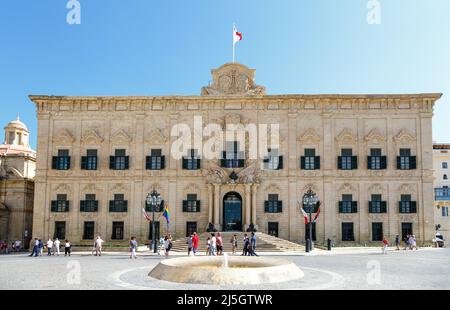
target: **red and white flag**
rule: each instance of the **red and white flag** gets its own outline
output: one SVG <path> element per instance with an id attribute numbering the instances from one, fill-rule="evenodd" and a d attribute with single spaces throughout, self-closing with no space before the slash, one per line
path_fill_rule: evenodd
<path id="1" fill-rule="evenodd" d="M 305 225 L 308 224 L 309 220 L 308 222 L 308 215 L 304 210 L 302 207 L 301 210 L 302 211 L 305 223 Z"/>
<path id="2" fill-rule="evenodd" d="M 235 44 L 240 41 L 241 41 L 243 37 L 241 32 L 238 32 L 235 25 L 233 25 L 233 44 Z"/>
<path id="3" fill-rule="evenodd" d="M 151 219 L 149 215 L 147 213 L 145 209 L 146 208 L 141 209 L 143 210 L 143 214 L 145 219 L 146 219 L 148 223 L 151 223 Z"/>
<path id="4" fill-rule="evenodd" d="M 321 210 L 320 209 L 320 205 L 315 216 L 313 220 L 313 223 L 317 223 L 316 222 L 319 216 Z"/>

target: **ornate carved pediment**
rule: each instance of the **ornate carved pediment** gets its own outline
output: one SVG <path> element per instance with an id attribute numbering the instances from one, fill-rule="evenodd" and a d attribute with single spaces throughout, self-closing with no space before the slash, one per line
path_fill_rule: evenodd
<path id="1" fill-rule="evenodd" d="M 397 144 L 408 144 L 414 142 L 416 139 L 415 135 L 413 134 L 409 131 L 405 129 L 402 129 L 398 134 L 393 137 L 393 141 Z"/>
<path id="2" fill-rule="evenodd" d="M 303 193 L 305 193 L 311 188 L 317 195 L 318 189 L 317 185 L 312 183 L 310 183 L 306 184 L 303 188 Z"/>
<path id="3" fill-rule="evenodd" d="M 192 193 L 200 194 L 201 190 L 196 184 L 190 183 L 192 184 L 188 184 L 184 189 L 184 192 L 185 194 Z"/>
<path id="4" fill-rule="evenodd" d="M 256 160 L 252 163 L 250 160 L 248 166 L 240 171 L 237 175 L 238 175 L 238 183 L 245 184 L 250 184 L 254 183 L 259 184 L 261 181 L 261 171 L 260 164 Z"/>
<path id="5" fill-rule="evenodd" d="M 342 144 L 356 144 L 358 140 L 356 136 L 353 134 L 352 130 L 348 128 L 344 128 L 340 133 L 335 139 L 337 143 Z"/>
<path id="6" fill-rule="evenodd" d="M 250 96 L 265 95 L 265 87 L 256 85 L 254 82 L 254 76 L 255 70 L 238 63 L 228 63 L 217 69 L 212 69 L 212 75 L 213 81 L 211 85 L 206 87 L 203 87 L 201 91 L 201 95 L 206 96 L 216 96 L 233 95 Z"/>
<path id="7" fill-rule="evenodd" d="M 276 195 L 276 193 L 280 194 L 281 193 L 281 189 L 280 188 L 277 184 L 273 183 L 269 185 L 265 188 L 265 192 L 268 193 L 272 193 L 270 194 L 275 193 Z"/>
<path id="8" fill-rule="evenodd" d="M 87 129 L 83 134 L 81 141 L 84 144 L 101 144 L 104 140 L 97 131 L 98 130 L 92 129 Z"/>
<path id="9" fill-rule="evenodd" d="M 113 143 L 122 144 L 127 144 L 131 143 L 133 139 L 132 138 L 124 129 L 120 129 L 111 135 L 110 141 Z"/>
<path id="10" fill-rule="evenodd" d="M 57 131 L 53 138 L 53 143 L 55 143 L 61 145 L 70 145 L 74 143 L 75 143 L 76 139 L 72 133 L 67 129 L 64 128 Z"/>
<path id="11" fill-rule="evenodd" d="M 377 129 L 373 129 L 364 137 L 364 141 L 367 143 L 370 143 L 379 144 L 385 141 L 386 140 L 385 136 L 381 134 L 381 132 Z"/>
<path id="12" fill-rule="evenodd" d="M 129 192 L 129 185 L 120 183 L 119 184 L 115 184 L 110 187 L 110 192 L 115 193 L 122 193 L 124 194 Z"/>
<path id="13" fill-rule="evenodd" d="M 207 163 L 207 167 L 202 169 L 202 175 L 207 178 L 207 183 L 219 184 L 223 184 L 228 183 L 230 179 L 229 176 L 225 170 L 221 167 L 216 164 L 212 161 L 211 161 Z"/>
<path id="14" fill-rule="evenodd" d="M 416 188 L 413 184 L 409 184 L 405 183 L 404 184 L 400 184 L 398 188 L 398 193 L 403 194 L 412 194 L 416 193 Z"/>
<path id="15" fill-rule="evenodd" d="M 386 192 L 384 187 L 379 183 L 375 183 L 370 186 L 369 187 L 367 190 L 368 193 L 371 194 L 382 194 Z"/>
<path id="16" fill-rule="evenodd" d="M 53 190 L 53 192 L 62 193 L 68 194 L 72 192 L 72 187 L 64 183 L 63 183 L 61 184 L 54 185 Z"/>
<path id="17" fill-rule="evenodd" d="M 98 186 L 94 183 L 90 183 L 85 185 L 84 185 L 81 190 L 84 193 L 93 193 L 102 192 L 102 188 Z"/>
<path id="18" fill-rule="evenodd" d="M 315 129 L 309 128 L 303 134 L 298 137 L 298 141 L 304 143 L 318 144 L 321 140 L 320 136 L 317 133 Z"/>
<path id="19" fill-rule="evenodd" d="M 163 195 L 162 192 L 163 192 L 162 187 L 160 183 L 153 183 L 149 185 L 148 185 L 145 190 L 145 193 L 150 193 L 154 190 L 155 190 L 162 195 Z"/>
<path id="20" fill-rule="evenodd" d="M 357 192 L 357 190 L 352 184 L 348 183 L 344 183 L 338 188 L 338 192 L 341 193 L 347 193 L 352 194 Z M 340 197 L 336 197 L 339 199 L 340 199 Z"/>
<path id="21" fill-rule="evenodd" d="M 153 145 L 161 145 L 165 144 L 168 140 L 168 137 L 165 135 L 164 134 L 162 129 L 159 128 L 151 130 L 146 136 L 145 141 L 146 142 Z"/>

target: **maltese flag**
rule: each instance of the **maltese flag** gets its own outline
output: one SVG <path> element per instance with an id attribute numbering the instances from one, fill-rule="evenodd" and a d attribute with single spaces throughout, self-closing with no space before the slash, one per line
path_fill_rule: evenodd
<path id="1" fill-rule="evenodd" d="M 241 41 L 243 37 L 241 32 L 238 32 L 235 25 L 233 25 L 233 44 L 235 44 L 240 41 Z"/>

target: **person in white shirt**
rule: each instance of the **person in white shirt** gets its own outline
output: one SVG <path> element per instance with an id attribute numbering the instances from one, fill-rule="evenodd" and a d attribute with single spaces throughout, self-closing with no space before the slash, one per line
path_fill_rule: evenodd
<path id="1" fill-rule="evenodd" d="M 216 253 L 217 245 L 217 241 L 216 237 L 214 233 L 212 233 L 211 236 L 211 254 L 212 256 L 216 256 L 217 254 L 216 255 L 217 251 Z"/>
<path id="2" fill-rule="evenodd" d="M 95 242 L 95 252 L 96 252 L 95 256 L 101 256 L 102 252 L 101 253 L 102 249 L 102 244 L 104 241 L 100 238 L 102 237 L 98 236 Z"/>
<path id="3" fill-rule="evenodd" d="M 49 237 L 49 240 L 47 241 L 47 245 L 46 243 L 48 253 L 47 256 L 51 256 L 52 254 L 53 242 Z"/>
<path id="4" fill-rule="evenodd" d="M 20 250 L 21 246 L 21 242 L 20 240 L 16 240 L 15 243 L 15 250 L 16 252 Z"/>
<path id="5" fill-rule="evenodd" d="M 58 257 L 60 254 L 60 242 L 58 238 L 56 238 L 53 244 L 55 249 L 54 254 L 56 251 Z"/>

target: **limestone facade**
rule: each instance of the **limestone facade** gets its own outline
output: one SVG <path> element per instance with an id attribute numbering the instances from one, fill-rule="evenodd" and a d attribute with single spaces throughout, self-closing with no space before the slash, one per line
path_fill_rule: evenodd
<path id="1" fill-rule="evenodd" d="M 44 238 L 64 232 L 64 237 L 76 243 L 91 243 L 91 235 L 101 235 L 104 240 L 122 242 L 134 235 L 141 241 L 148 240 L 150 228 L 142 213 L 146 195 L 154 188 L 161 194 L 172 215 L 169 228 L 159 212 L 161 234 L 168 232 L 177 237 L 184 237 L 189 227 L 203 233 L 210 222 L 220 229 L 225 228 L 229 205 L 224 203 L 231 192 L 241 209 L 239 229 L 244 230 L 253 222 L 258 230 L 297 242 L 305 241 L 305 225 L 299 202 L 309 186 L 317 193 L 322 204 L 315 228 L 317 241 L 322 242 L 329 238 L 335 242 L 366 243 L 379 240 L 379 233 L 391 239 L 409 229 L 422 241 L 430 241 L 434 236 L 432 126 L 433 106 L 442 94 L 364 95 L 266 95 L 264 87 L 254 85 L 254 71 L 240 64 L 227 64 L 213 71 L 213 84 L 203 88 L 201 96 L 133 97 L 82 97 L 30 96 L 37 109 L 38 125 L 37 170 L 33 229 L 34 235 Z M 249 160 L 246 143 L 244 166 L 232 169 L 221 167 L 220 161 L 201 158 L 199 170 L 186 170 L 182 160 L 171 157 L 171 148 L 177 138 L 170 133 L 176 124 L 187 124 L 194 129 L 194 116 L 201 116 L 204 123 L 215 123 L 222 127 L 226 124 L 279 124 L 280 138 L 279 155 L 283 157 L 283 168 L 276 170 L 260 169 L 262 160 Z M 164 170 L 146 170 L 146 158 L 153 150 L 160 150 L 165 159 Z M 124 150 L 129 162 L 129 170 L 110 170 L 110 156 L 120 154 L 116 150 Z M 82 161 L 88 150 L 97 150 L 98 166 L 94 171 L 81 169 Z M 94 212 L 80 212 L 80 204 L 87 194 L 94 194 L 99 208 Z M 109 204 L 119 193 L 127 203 L 127 212 L 110 212 Z M 367 169 L 372 148 L 374 157 L 385 157 L 386 169 Z M 52 169 L 53 157 L 70 156 L 69 170 Z M 373 198 L 375 194 L 386 205 L 385 212 L 369 213 L 369 203 Z M 301 158 L 313 149 L 316 162 L 315 170 L 306 170 Z M 416 212 L 400 213 L 399 201 L 404 197 L 415 204 Z M 198 212 L 187 212 L 183 205 L 188 196 L 200 202 Z M 408 170 L 398 169 L 398 158 L 401 154 L 416 162 Z M 348 155 L 356 158 L 353 169 L 342 170 L 342 155 Z M 68 208 L 52 213 L 52 202 L 58 199 L 68 200 Z M 282 202 L 272 212 L 266 208 L 269 195 Z M 342 207 L 341 201 L 351 199 L 353 208 Z M 238 176 L 234 179 L 230 177 L 233 170 Z M 86 229 L 95 231 L 87 234 Z"/>
<path id="2" fill-rule="evenodd" d="M 18 240 L 22 242 L 22 247 L 27 247 L 32 233 L 33 199 L 34 201 L 34 180 L 36 164 L 36 155 L 29 145 L 29 131 L 24 123 L 18 119 L 9 123 L 5 128 L 5 142 L 0 145 L 0 240 L 7 241 L 9 245 L 14 241 Z"/>

